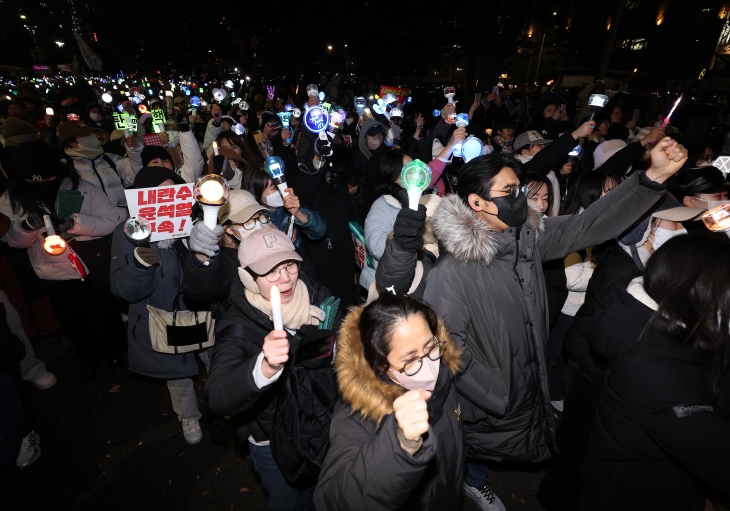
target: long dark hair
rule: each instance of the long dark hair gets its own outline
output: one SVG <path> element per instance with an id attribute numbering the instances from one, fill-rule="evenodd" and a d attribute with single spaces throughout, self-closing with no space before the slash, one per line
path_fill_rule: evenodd
<path id="1" fill-rule="evenodd" d="M 372 369 L 379 374 L 384 374 L 389 368 L 387 357 L 391 350 L 391 342 L 393 333 L 400 323 L 413 315 L 420 315 L 425 319 L 431 331 L 435 335 L 438 330 L 438 318 L 436 314 L 429 306 L 422 302 L 405 296 L 387 293 L 365 307 L 360 318 L 359 327 L 362 340 L 365 358 Z"/>
<path id="2" fill-rule="evenodd" d="M 620 179 L 612 173 L 597 170 L 587 172 L 579 176 L 569 190 L 565 206 L 565 214 L 577 214 L 582 206 L 584 210 L 600 198 L 605 190 L 607 185 L 613 180 L 614 187 L 620 183 Z"/>
<path id="3" fill-rule="evenodd" d="M 241 149 L 241 156 L 246 162 L 249 165 L 262 162 L 261 157 L 251 149 L 250 145 L 240 136 L 234 132 L 229 130 L 230 131 L 221 131 L 216 138 L 216 141 L 219 146 L 222 140 L 227 140 L 229 144 L 237 146 Z"/>
<path id="4" fill-rule="evenodd" d="M 648 295 L 658 303 L 658 309 L 650 323 L 672 342 L 691 347 L 707 355 L 705 371 L 711 388 L 718 404 L 726 408 L 726 382 L 730 349 L 730 260 L 727 256 L 730 252 L 730 241 L 726 237 L 699 235 L 684 235 L 672 238 L 653 254 L 647 263 L 644 278 L 644 287 Z"/>
<path id="5" fill-rule="evenodd" d="M 263 204 L 263 192 L 274 182 L 265 171 L 262 164 L 254 164 L 246 167 L 243 175 L 242 188 L 252 194 L 256 201 Z"/>
<path id="6" fill-rule="evenodd" d="M 68 164 L 64 164 L 59 161 L 53 161 L 57 168 L 54 182 L 55 186 L 43 193 L 36 184 L 26 181 L 15 173 L 9 173 L 10 179 L 7 188 L 7 193 L 14 214 L 30 214 L 35 213 L 41 216 L 49 211 L 54 219 L 56 215 L 55 203 L 60 186 L 66 178 L 70 179 L 73 189 L 78 189 L 80 178 L 76 170 Z M 36 142 L 29 142 L 33 144 L 39 144 Z"/>
<path id="7" fill-rule="evenodd" d="M 544 176 L 536 172 L 528 172 L 525 176 L 525 182 L 528 186 L 528 193 L 527 195 L 528 199 L 539 192 L 540 188 L 544 183 L 547 187 L 548 193 L 548 208 L 545 214 L 546 214 L 552 209 L 553 201 L 553 197 L 552 182 Z"/>
<path id="8" fill-rule="evenodd" d="M 385 154 L 378 167 L 376 177 L 376 188 L 379 195 L 384 195 L 388 194 L 397 197 L 401 187 L 394 182 L 400 177 L 403 166 L 403 158 L 407 154 L 401 150 L 394 150 Z"/>

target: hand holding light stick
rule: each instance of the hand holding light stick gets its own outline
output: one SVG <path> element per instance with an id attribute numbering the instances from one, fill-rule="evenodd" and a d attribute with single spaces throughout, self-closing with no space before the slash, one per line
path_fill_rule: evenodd
<path id="1" fill-rule="evenodd" d="M 465 128 L 469 123 L 469 119 L 468 114 L 464 113 L 457 114 L 455 124 L 457 128 Z M 463 142 L 457 141 L 453 147 L 453 156 L 458 157 L 462 157 L 462 148 Z"/>
<path id="2" fill-rule="evenodd" d="M 418 211 L 419 201 L 423 191 L 429 186 L 432 178 L 432 173 L 430 167 L 422 161 L 417 159 L 410 162 L 403 167 L 400 177 L 402 185 L 406 189 L 409 199 L 409 206 L 411 210 Z"/>
<path id="3" fill-rule="evenodd" d="M 280 291 L 276 285 L 273 285 L 270 291 L 270 301 L 272 309 L 272 318 L 274 325 L 274 330 L 283 330 L 283 323 L 281 305 Z"/>
<path id="4" fill-rule="evenodd" d="M 683 98 L 683 95 L 680 95 L 675 102 L 672 108 L 667 116 L 663 121 L 662 125 L 664 126 L 668 126 L 670 122 L 670 119 L 675 110 L 680 102 Z"/>
<path id="5" fill-rule="evenodd" d="M 195 198 L 203 210 L 204 216 L 204 224 L 211 230 L 215 229 L 217 222 L 218 211 L 228 200 L 230 193 L 230 188 L 227 182 L 222 176 L 215 174 L 206 174 L 198 179 L 193 188 L 193 193 Z"/>
<path id="6" fill-rule="evenodd" d="M 283 129 L 290 130 L 290 120 L 292 115 L 292 111 L 287 111 L 283 112 L 278 112 L 277 115 L 281 120 L 282 122 Z M 285 144 L 288 145 L 290 144 L 293 138 L 293 135 L 285 140 Z"/>
<path id="7" fill-rule="evenodd" d="M 589 97 L 589 103 L 588 107 L 591 114 L 589 120 L 593 120 L 596 114 L 602 110 L 608 102 L 608 98 L 606 95 L 598 94 L 594 94 Z"/>
<path id="8" fill-rule="evenodd" d="M 152 232 L 151 225 L 149 221 L 141 217 L 131 217 L 125 222 L 123 230 L 128 239 L 137 247 L 149 247 L 149 244 Z"/>
<path id="9" fill-rule="evenodd" d="M 270 156 L 265 160 L 264 165 L 265 172 L 272 180 L 279 190 L 284 199 L 289 193 L 285 191 L 288 187 L 284 173 L 285 166 L 283 160 L 276 156 Z"/>

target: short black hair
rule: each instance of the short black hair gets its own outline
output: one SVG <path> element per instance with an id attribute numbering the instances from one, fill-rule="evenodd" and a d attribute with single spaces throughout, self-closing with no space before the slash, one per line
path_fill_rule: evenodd
<path id="1" fill-rule="evenodd" d="M 391 195 L 397 198 L 399 190 L 402 188 L 394 182 L 400 177 L 403 166 L 403 157 L 407 155 L 403 150 L 392 150 L 384 155 L 377 169 L 376 180 L 376 188 L 379 195 Z"/>
<path id="2" fill-rule="evenodd" d="M 570 188 L 565 203 L 565 214 L 577 214 L 581 208 L 586 209 L 601 197 L 605 188 L 605 184 L 609 181 L 613 181 L 617 186 L 622 181 L 613 173 L 597 170 L 586 172 L 578 177 L 578 178 Z"/>
<path id="3" fill-rule="evenodd" d="M 494 179 L 504 168 L 510 168 L 514 170 L 517 175 L 518 179 L 522 180 L 523 171 L 522 164 L 511 155 L 499 152 L 478 157 L 473 159 L 461 167 L 458 178 L 458 195 L 466 203 L 470 194 L 475 194 L 484 199 L 489 201 L 489 193 L 492 187 Z"/>
<path id="4" fill-rule="evenodd" d="M 425 319 L 431 331 L 435 335 L 438 331 L 438 317 L 431 307 L 421 301 L 404 296 L 385 293 L 377 300 L 372 302 L 365 307 L 360 318 L 359 327 L 365 359 L 373 370 L 379 374 L 384 374 L 389 368 L 387 357 L 391 350 L 391 342 L 393 333 L 401 322 L 414 315 L 420 315 Z"/>

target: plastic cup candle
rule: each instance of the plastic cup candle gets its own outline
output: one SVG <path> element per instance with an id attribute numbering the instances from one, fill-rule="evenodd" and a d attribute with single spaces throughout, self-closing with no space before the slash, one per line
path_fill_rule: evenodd
<path id="1" fill-rule="evenodd" d="M 725 232 L 730 238 L 730 204 L 723 204 L 708 211 L 701 216 L 702 220 L 708 229 L 714 232 Z"/>
<path id="2" fill-rule="evenodd" d="M 284 172 L 285 168 L 283 160 L 276 156 L 270 156 L 265 160 L 264 165 L 265 172 L 270 177 L 281 193 L 282 197 L 286 197 L 289 193 L 285 191 L 288 188 Z"/>
<path id="3" fill-rule="evenodd" d="M 193 188 L 194 197 L 200 205 L 203 210 L 204 218 L 204 224 L 213 231 L 217 223 L 218 210 L 227 202 L 230 194 L 230 188 L 227 182 L 222 176 L 215 174 L 206 174 L 197 180 Z"/>
<path id="4" fill-rule="evenodd" d="M 274 325 L 274 330 L 283 330 L 283 323 L 281 307 L 281 301 L 280 292 L 277 286 L 273 285 L 270 291 L 270 301 L 272 309 L 272 318 Z"/>
<path id="5" fill-rule="evenodd" d="M 131 242 L 137 246 L 148 247 L 152 232 L 150 221 L 140 217 L 131 217 L 124 223 L 124 233 Z"/>
<path id="6" fill-rule="evenodd" d="M 44 242 L 43 248 L 49 255 L 60 255 L 66 251 L 66 242 L 59 236 L 55 232 L 49 215 L 44 215 L 43 217 L 46 229 L 47 236 Z"/>
<path id="7" fill-rule="evenodd" d="M 214 141 L 212 145 L 215 157 L 216 156 L 220 155 L 219 154 L 218 146 L 216 141 Z"/>
<path id="8" fill-rule="evenodd" d="M 432 173 L 430 167 L 422 161 L 416 159 L 404 166 L 401 172 L 400 179 L 403 186 L 407 192 L 409 199 L 409 208 L 417 212 L 420 198 L 423 192 L 430 184 L 432 177 Z"/>

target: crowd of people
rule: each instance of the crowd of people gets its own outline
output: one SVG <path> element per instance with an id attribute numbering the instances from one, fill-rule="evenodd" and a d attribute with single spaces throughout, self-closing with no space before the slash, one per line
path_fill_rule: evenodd
<path id="1" fill-rule="evenodd" d="M 608 92 L 599 78 L 573 97 L 548 88 L 533 96 L 496 87 L 469 100 L 431 94 L 425 102 L 376 97 L 325 76 L 319 85 L 259 88 L 241 81 L 211 82 L 197 97 L 181 84 L 132 96 L 78 76 L 73 85 L 60 81 L 45 90 L 20 82 L 15 96 L 1 106 L 0 249 L 8 264 L 0 264 L 2 314 L 0 325 L 0 466 L 21 469 L 37 461 L 44 424 L 37 424 L 27 392 L 51 388 L 58 380 L 34 354 L 31 339 L 61 330 L 72 343 L 82 384 L 93 381 L 101 364 L 166 381 L 185 442 L 197 445 L 204 435 L 193 377 L 206 372 L 205 395 L 210 413 L 231 417 L 268 494 L 269 510 L 460 509 L 466 497 L 484 511 L 508 509 L 489 485 L 489 467 L 500 462 L 547 463 L 537 497 L 546 509 L 726 509 L 730 504 L 730 384 L 727 379 L 730 337 L 730 239 L 703 226 L 702 214 L 728 200 L 726 174 L 712 164 L 723 149 L 709 144 L 686 144 L 680 131 L 663 121 L 667 113 L 635 110 L 629 94 Z M 130 233 L 128 192 L 193 184 L 213 173 L 230 189 L 213 226 L 198 205 L 182 210 L 193 225 L 189 235 L 142 242 Z M 416 161 L 431 175 L 417 205 L 413 203 L 401 172 Z M 331 114 L 328 129 L 313 129 L 306 114 L 324 106 Z M 587 108 L 592 93 L 609 100 L 599 112 Z M 284 166 L 283 180 L 270 173 L 271 161 Z M 367 253 L 358 252 L 358 232 Z"/>

